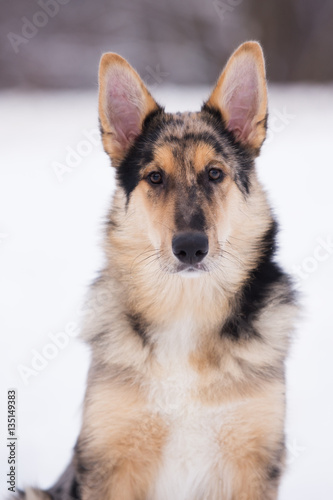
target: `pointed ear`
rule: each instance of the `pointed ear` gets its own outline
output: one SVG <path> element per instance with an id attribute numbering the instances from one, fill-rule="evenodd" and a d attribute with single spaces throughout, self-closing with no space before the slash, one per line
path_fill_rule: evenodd
<path id="1" fill-rule="evenodd" d="M 144 120 L 149 113 L 155 110 L 160 109 L 146 88 L 139 76 L 126 60 L 114 53 L 106 53 L 101 57 L 99 72 L 99 114 L 102 131 L 103 144 L 106 152 L 109 153 L 116 166 L 120 162 L 132 144 L 136 137 L 140 134 Z"/>
<path id="2" fill-rule="evenodd" d="M 267 105 L 267 94 L 264 59 L 261 47 L 257 42 L 246 42 L 239 47 L 232 55 L 219 78 L 216 86 L 205 106 L 217 108 L 221 113 L 226 125 L 227 129 L 232 132 L 237 140 L 258 153 L 266 135 Z"/>

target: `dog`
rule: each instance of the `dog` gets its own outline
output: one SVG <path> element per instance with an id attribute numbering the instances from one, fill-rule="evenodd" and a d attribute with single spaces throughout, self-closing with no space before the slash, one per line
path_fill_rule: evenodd
<path id="1" fill-rule="evenodd" d="M 71 463 L 56 485 L 47 491 L 29 489 L 20 496 L 29 500 L 276 500 L 281 475 L 285 466 L 285 363 L 298 309 L 292 282 L 275 261 L 277 225 L 255 170 L 255 162 L 265 138 L 267 125 L 267 90 L 263 52 L 258 42 L 245 42 L 232 54 L 208 99 L 199 112 L 167 113 L 154 99 L 135 70 L 119 54 L 107 53 L 102 56 L 99 73 L 99 116 L 103 145 L 116 171 L 117 186 L 108 216 L 104 245 L 106 265 L 92 286 L 88 300 L 89 310 L 81 336 L 90 346 L 92 354 L 83 411 L 82 425 Z"/>

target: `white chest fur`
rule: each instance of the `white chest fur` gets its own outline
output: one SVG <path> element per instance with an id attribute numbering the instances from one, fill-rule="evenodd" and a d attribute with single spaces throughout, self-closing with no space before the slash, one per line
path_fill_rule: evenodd
<path id="1" fill-rule="evenodd" d="M 188 355 L 194 347 L 195 336 L 189 323 L 187 329 L 177 330 L 177 325 L 171 330 L 163 332 L 159 337 L 156 353 L 161 371 L 160 376 L 156 376 L 151 382 L 149 389 L 149 405 L 151 410 L 161 416 L 168 426 L 168 437 L 164 448 L 159 471 L 147 500 L 202 500 L 215 498 L 212 488 L 214 482 L 214 491 L 218 491 L 218 471 L 221 465 L 221 452 L 219 444 L 219 432 L 228 409 L 224 407 L 208 407 L 203 405 L 192 396 L 198 382 L 198 374 L 188 365 Z"/>
<path id="2" fill-rule="evenodd" d="M 221 452 L 218 442 L 218 433 L 223 420 L 223 412 L 216 410 L 208 411 L 193 407 L 189 408 L 178 417 L 172 416 L 169 420 L 169 433 L 167 442 L 164 448 L 160 467 L 148 500 L 198 500 L 213 499 L 213 491 L 218 491 L 218 472 L 221 468 Z"/>

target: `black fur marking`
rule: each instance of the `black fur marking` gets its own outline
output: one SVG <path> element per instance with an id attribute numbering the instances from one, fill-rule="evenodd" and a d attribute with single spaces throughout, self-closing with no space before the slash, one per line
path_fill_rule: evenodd
<path id="1" fill-rule="evenodd" d="M 117 223 L 114 219 L 110 218 L 109 217 L 106 221 L 106 223 L 109 228 L 116 229 L 118 228 L 118 224 Z"/>
<path id="2" fill-rule="evenodd" d="M 206 170 L 204 170 L 199 173 L 197 177 L 198 181 L 198 184 L 208 200 L 210 200 L 214 191 L 214 183 L 210 181 Z"/>
<path id="3" fill-rule="evenodd" d="M 277 465 L 272 465 L 268 470 L 267 476 L 270 481 L 273 481 L 279 479 L 282 473 L 281 468 L 281 467 Z"/>
<path id="4" fill-rule="evenodd" d="M 143 124 L 141 134 L 137 137 L 127 153 L 125 157 L 117 169 L 117 177 L 121 186 L 125 189 L 128 201 L 132 191 L 133 191 L 140 181 L 140 170 L 147 164 L 153 160 L 154 146 L 161 133 L 168 121 L 168 115 L 164 115 L 164 110 L 160 108 L 147 116 Z"/>
<path id="5" fill-rule="evenodd" d="M 126 315 L 129 322 L 131 326 L 135 333 L 139 335 L 139 336 L 142 340 L 143 345 L 145 346 L 148 344 L 147 325 L 146 323 L 143 319 L 139 314 L 135 314 L 127 313 Z"/>
<path id="6" fill-rule="evenodd" d="M 283 470 L 283 466 L 285 455 L 285 442 L 284 438 L 283 438 L 278 447 L 273 454 L 273 455 L 270 466 L 267 469 L 267 479 L 270 481 L 275 482 L 281 477 Z"/>
<path id="7" fill-rule="evenodd" d="M 196 231 L 203 232 L 206 226 L 206 221 L 204 213 L 200 206 L 199 206 L 193 214 L 192 215 L 189 224 L 189 228 Z"/>
<path id="8" fill-rule="evenodd" d="M 70 489 L 70 493 L 69 493 L 71 498 L 77 500 L 81 499 L 79 491 L 79 486 L 77 481 L 76 478 L 74 478 Z"/>
<path id="9" fill-rule="evenodd" d="M 257 337 L 260 338 L 260 334 L 254 328 L 253 323 L 262 309 L 265 307 L 271 287 L 275 284 L 288 281 L 288 277 L 273 260 L 276 248 L 275 242 L 277 231 L 277 223 L 274 221 L 269 229 L 263 237 L 260 246 L 264 252 L 261 260 L 257 266 L 251 273 L 244 285 L 239 297 L 239 303 L 236 310 L 222 327 L 221 336 L 229 338 L 236 341 L 240 339 Z M 286 295 L 283 300 L 289 303 L 294 300 L 293 292 L 289 286 L 286 289 Z"/>
<path id="10" fill-rule="evenodd" d="M 94 337 L 89 341 L 93 344 L 91 345 L 103 345 L 104 342 L 105 344 L 105 340 L 110 334 L 109 330 L 103 330 L 94 335 Z"/>
<path id="11" fill-rule="evenodd" d="M 98 118 L 98 126 L 101 136 L 103 135 L 104 131 L 103 127 L 102 126 L 100 118 Z"/>
<path id="12" fill-rule="evenodd" d="M 76 475 L 78 478 L 78 490 L 80 485 L 84 485 L 87 475 L 93 471 L 95 465 L 92 461 L 87 467 L 86 461 L 83 457 L 85 456 L 84 450 L 88 448 L 88 444 L 87 439 L 83 439 L 80 437 L 76 444 L 74 448 L 75 456 L 74 454 L 74 459 Z"/>
<path id="13" fill-rule="evenodd" d="M 78 481 L 77 483 L 76 471 L 72 461 L 65 470 L 54 486 L 47 490 L 46 492 L 52 500 L 81 500 L 81 494 L 80 496 Z"/>
<path id="14" fill-rule="evenodd" d="M 206 221 L 204 213 L 200 206 L 195 206 L 193 211 L 191 215 L 189 215 L 189 210 L 192 210 L 192 206 L 190 204 L 186 204 L 182 203 L 177 203 L 175 209 L 175 225 L 178 231 L 186 231 L 191 230 L 195 231 L 204 232 L 206 225 Z"/>
<path id="15" fill-rule="evenodd" d="M 250 174 L 254 168 L 254 158 L 259 152 L 255 152 L 249 148 L 246 148 L 242 143 L 238 141 L 233 133 L 227 129 L 225 122 L 221 113 L 218 109 L 212 107 L 205 103 L 202 108 L 202 119 L 208 124 L 214 127 L 214 130 L 220 135 L 221 139 L 226 139 L 234 151 L 239 167 L 236 173 L 236 181 L 242 191 L 246 194 L 248 194 L 250 189 Z"/>

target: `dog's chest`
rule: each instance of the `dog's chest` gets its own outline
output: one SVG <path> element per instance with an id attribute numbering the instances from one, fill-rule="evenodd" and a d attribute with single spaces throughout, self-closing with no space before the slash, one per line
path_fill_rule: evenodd
<path id="1" fill-rule="evenodd" d="M 167 425 L 167 436 L 158 470 L 150 492 L 149 500 L 191 500 L 195 499 L 204 500 L 218 480 L 216 472 L 221 468 L 222 453 L 219 443 L 219 431 L 223 422 L 223 410 L 209 410 L 189 405 L 190 406 L 179 415 L 168 415 L 166 419 Z"/>
<path id="2" fill-rule="evenodd" d="M 166 332 L 170 334 L 164 343 L 160 342 L 160 350 L 157 355 L 160 364 L 161 372 L 151 380 L 149 387 L 149 407 L 152 412 L 159 415 L 164 421 L 167 427 L 167 436 L 162 455 L 158 473 L 150 492 L 148 500 L 192 500 L 193 498 L 204 499 L 212 483 L 212 476 L 214 470 L 221 461 L 221 451 L 219 443 L 219 434 L 225 416 L 228 412 L 225 407 L 211 407 L 202 404 L 196 396 L 196 391 L 199 381 L 199 376 L 190 366 L 188 362 L 188 355 L 193 347 L 193 336 L 183 337 L 188 333 L 182 329 L 183 338 L 178 338 L 175 331 Z"/>

